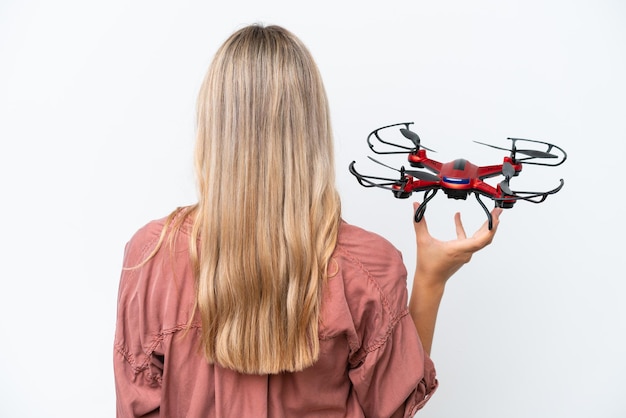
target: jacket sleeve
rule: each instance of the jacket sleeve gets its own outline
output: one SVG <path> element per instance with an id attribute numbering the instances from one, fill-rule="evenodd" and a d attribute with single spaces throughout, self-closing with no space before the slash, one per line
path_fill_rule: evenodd
<path id="1" fill-rule="evenodd" d="M 161 397 L 161 382 L 160 375 L 150 370 L 159 367 L 154 364 L 145 364 L 144 359 L 137 361 L 129 350 L 116 344 L 114 362 L 114 366 L 116 397 L 116 414 L 117 418 L 154 417 L 158 417 Z M 159 360 L 154 360 L 149 363 L 155 363 Z"/>
<path id="2" fill-rule="evenodd" d="M 438 386 L 434 365 L 430 358 L 424 353 L 411 317 L 407 314 L 401 317 L 389 331 L 388 335 L 376 345 L 368 348 L 367 353 L 358 366 L 350 370 L 349 374 L 362 407 L 367 417 L 411 417 L 424 406 Z"/>
<path id="3" fill-rule="evenodd" d="M 349 375 L 360 404 L 366 417 L 412 417 L 431 397 L 438 385 L 433 362 L 424 351 L 414 323 L 408 309 L 407 273 L 400 253 L 390 242 L 371 234 L 360 233 L 357 242 L 344 255 L 344 264 L 345 274 L 350 276 L 346 293 L 349 297 L 358 345 L 351 353 Z"/>
<path id="4" fill-rule="evenodd" d="M 119 288 L 113 364 L 115 381 L 117 418 L 152 417 L 158 417 L 161 398 L 162 374 L 164 358 L 158 354 L 160 342 L 156 335 L 151 335 L 150 327 L 146 318 L 147 314 L 145 298 L 147 292 L 142 283 L 142 278 L 145 274 L 145 267 L 124 269 L 121 276 Z M 131 240 L 126 247 L 124 259 L 124 266 L 134 266 L 146 247 Z"/>

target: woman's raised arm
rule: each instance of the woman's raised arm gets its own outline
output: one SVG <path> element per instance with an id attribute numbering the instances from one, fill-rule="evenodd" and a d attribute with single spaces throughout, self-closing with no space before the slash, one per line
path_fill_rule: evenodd
<path id="1" fill-rule="evenodd" d="M 409 310 L 414 321 L 426 353 L 430 355 L 438 310 L 444 291 L 447 280 L 465 264 L 469 262 L 473 254 L 491 243 L 497 230 L 501 208 L 494 208 L 492 212 L 493 220 L 493 226 L 490 231 L 487 221 L 471 237 L 467 237 L 461 220 L 460 213 L 455 213 L 455 221 L 457 238 L 449 241 L 442 241 L 430 236 L 425 217 L 419 222 L 413 222 L 415 233 L 417 249 L 417 260 L 412 290 L 409 305 Z M 420 203 L 414 203 L 414 211 Z"/>

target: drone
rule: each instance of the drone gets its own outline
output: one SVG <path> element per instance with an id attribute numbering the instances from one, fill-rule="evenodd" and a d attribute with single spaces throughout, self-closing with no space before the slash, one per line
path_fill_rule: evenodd
<path id="1" fill-rule="evenodd" d="M 511 141 L 510 149 L 476 141 L 476 143 L 508 152 L 501 165 L 477 166 L 465 159 L 458 159 L 444 163 L 432 159 L 427 156 L 427 151 L 437 152 L 422 145 L 420 136 L 409 128 L 414 122 L 404 122 L 381 127 L 371 132 L 367 138 L 368 145 L 375 154 L 407 154 L 410 166 L 416 169 L 395 168 L 368 156 L 369 160 L 400 173 L 399 178 L 389 178 L 366 175 L 357 172 L 354 160 L 349 166 L 349 170 L 363 187 L 374 187 L 390 190 L 396 198 L 405 199 L 411 196 L 413 192 L 424 192 L 424 199 L 417 209 L 414 216 L 415 222 L 420 222 L 424 215 L 428 203 L 436 194 L 438 190 L 443 190 L 448 198 L 465 200 L 472 192 L 487 216 L 489 229 L 493 226 L 492 216 L 481 196 L 492 199 L 496 207 L 509 209 L 519 200 L 540 204 L 549 196 L 561 190 L 564 184 L 563 178 L 557 187 L 545 192 L 537 192 L 512 190 L 510 186 L 511 178 L 518 176 L 524 165 L 559 166 L 566 160 L 567 154 L 562 148 L 546 142 L 520 138 L 506 138 Z M 501 175 L 505 178 L 494 187 L 483 180 Z M 397 140 L 391 141 L 387 136 L 398 129 L 400 133 Z M 542 148 L 546 150 L 528 149 L 520 149 L 518 145 Z M 404 140 L 404 146 L 399 140 Z"/>

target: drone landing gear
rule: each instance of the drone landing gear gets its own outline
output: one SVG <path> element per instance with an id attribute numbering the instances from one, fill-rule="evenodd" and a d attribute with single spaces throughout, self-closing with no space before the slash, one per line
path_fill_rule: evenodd
<path id="1" fill-rule="evenodd" d="M 424 215 L 426 208 L 427 203 L 435 196 L 438 190 L 439 189 L 431 189 L 424 192 L 424 198 L 423 202 L 419 205 L 415 213 L 414 217 L 414 221 L 419 223 L 422 219 Z"/>
<path id="2" fill-rule="evenodd" d="M 419 206 L 416 211 L 414 217 L 414 222 L 420 222 L 422 219 L 426 210 L 426 206 L 429 201 L 434 197 L 438 189 L 432 189 L 425 192 L 423 202 Z M 487 217 L 488 221 L 488 227 L 490 231 L 493 227 L 493 218 L 490 211 L 485 204 L 480 198 L 480 193 L 475 193 L 476 198 L 480 205 L 483 209 Z M 505 203 L 504 202 L 496 202 L 497 206 L 506 208 L 508 207 L 512 207 L 513 203 L 505 205 L 500 205 L 497 203 Z"/>
<path id="3" fill-rule="evenodd" d="M 493 225 L 493 221 L 492 216 L 490 212 L 484 203 L 480 198 L 480 197 L 479 193 L 475 193 L 476 198 L 486 214 L 488 219 L 488 226 L 489 230 L 491 230 Z"/>

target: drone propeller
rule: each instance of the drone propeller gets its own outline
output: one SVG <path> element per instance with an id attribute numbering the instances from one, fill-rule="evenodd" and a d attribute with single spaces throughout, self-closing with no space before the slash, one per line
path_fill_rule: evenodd
<path id="1" fill-rule="evenodd" d="M 534 203 L 540 203 L 546 200 L 547 197 L 560 191 L 564 184 L 563 179 L 560 179 L 559 185 L 555 188 L 551 190 L 545 192 L 523 191 L 513 191 L 511 195 L 507 196 L 506 195 L 498 198 L 493 198 L 497 205 L 501 205 L 508 200 L 521 200 L 528 201 Z M 506 190 L 505 193 L 509 193 Z"/>
<path id="2" fill-rule="evenodd" d="M 414 132 L 406 128 L 401 128 L 400 131 L 401 132 L 403 136 L 412 141 L 418 151 L 421 148 L 425 149 L 432 152 L 437 152 L 435 151 L 419 144 L 421 141 L 418 135 Z"/>
<path id="3" fill-rule="evenodd" d="M 519 140 L 526 141 L 535 142 L 539 141 L 527 140 L 519 138 L 507 138 L 513 141 L 512 148 L 510 149 L 497 146 L 490 144 L 485 143 L 478 141 L 473 141 L 476 143 L 497 149 L 511 152 L 511 157 L 515 159 L 515 154 L 518 153 L 526 155 L 532 158 L 558 158 L 558 156 L 545 151 L 534 150 L 526 149 L 516 149 L 515 142 Z"/>
<path id="4" fill-rule="evenodd" d="M 513 165 L 509 162 L 505 162 L 502 166 L 502 174 L 506 177 L 503 181 L 499 183 L 501 190 L 507 195 L 511 195 L 515 194 L 511 191 L 509 184 L 510 179 L 515 175 L 515 169 Z"/>
<path id="5" fill-rule="evenodd" d="M 373 161 L 378 164 L 390 169 L 391 169 L 395 171 L 401 171 L 391 166 L 381 162 L 370 156 L 367 156 L 367 158 Z"/>
<path id="6" fill-rule="evenodd" d="M 403 165 L 399 170 L 395 168 L 381 162 L 375 159 L 370 156 L 368 156 L 369 159 L 387 168 L 400 172 L 403 179 L 405 174 L 416 178 L 420 180 L 435 182 L 439 182 L 441 179 L 437 176 L 428 172 L 423 171 L 411 170 L 405 170 Z"/>
<path id="7" fill-rule="evenodd" d="M 423 171 L 411 170 L 403 170 L 404 173 L 420 180 L 434 182 L 439 182 L 441 179 L 437 176 L 431 173 Z"/>
<path id="8" fill-rule="evenodd" d="M 502 174 L 508 179 L 512 178 L 515 174 L 515 170 L 514 166 L 510 163 L 508 162 L 504 162 L 502 168 Z"/>
<path id="9" fill-rule="evenodd" d="M 514 194 L 510 188 L 509 184 L 508 179 L 506 179 L 499 183 L 499 185 L 501 189 L 506 195 L 513 196 Z"/>
<path id="10" fill-rule="evenodd" d="M 418 149 L 420 145 L 420 139 L 418 135 L 414 132 L 410 130 L 405 128 L 401 128 L 400 131 L 406 138 L 411 140 Z"/>
<path id="11" fill-rule="evenodd" d="M 474 142 L 483 145 L 493 148 L 506 151 L 512 151 L 512 150 L 507 148 L 501 147 L 486 143 L 478 141 L 472 141 Z"/>
<path id="12" fill-rule="evenodd" d="M 499 183 L 499 187 L 503 194 L 504 195 L 493 200 L 502 201 L 512 198 L 530 201 L 535 203 L 539 203 L 545 200 L 548 195 L 556 193 L 562 188 L 564 183 L 561 178 L 560 185 L 554 189 L 547 192 L 512 191 L 509 184 L 510 179 L 516 174 L 515 167 L 509 162 L 505 162 L 502 166 L 502 175 L 506 178 Z"/>

